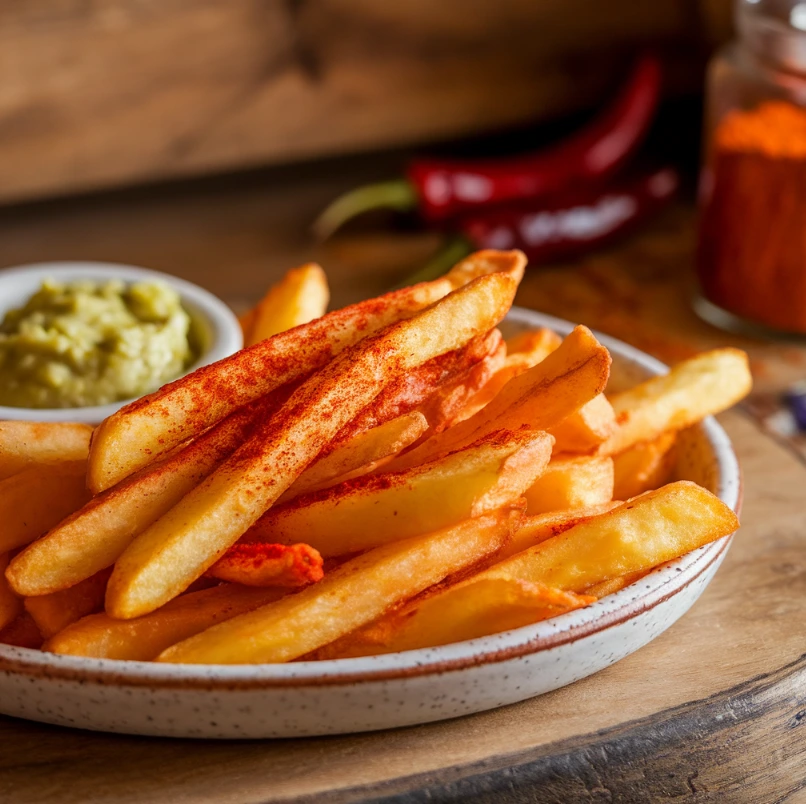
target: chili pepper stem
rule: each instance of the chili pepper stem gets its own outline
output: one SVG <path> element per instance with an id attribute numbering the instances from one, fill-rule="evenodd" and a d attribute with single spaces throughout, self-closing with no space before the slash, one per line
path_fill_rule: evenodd
<path id="1" fill-rule="evenodd" d="M 360 187 L 341 195 L 322 212 L 313 224 L 312 231 L 318 240 L 325 240 L 349 220 L 370 210 L 385 208 L 403 212 L 415 210 L 418 204 L 418 196 L 415 188 L 407 179 L 398 179 Z"/>
<path id="2" fill-rule="evenodd" d="M 427 264 L 407 277 L 392 289 L 395 290 L 422 282 L 434 280 L 448 271 L 458 262 L 474 251 L 473 244 L 467 239 L 460 236 L 451 238 Z"/>

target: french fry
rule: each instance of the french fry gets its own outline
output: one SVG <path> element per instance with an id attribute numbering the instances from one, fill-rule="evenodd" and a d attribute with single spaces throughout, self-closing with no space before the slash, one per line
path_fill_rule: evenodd
<path id="1" fill-rule="evenodd" d="M 555 453 L 573 453 L 582 454 L 592 452 L 615 432 L 617 426 L 615 413 L 612 406 L 603 394 L 599 394 L 549 431 L 555 438 Z"/>
<path id="2" fill-rule="evenodd" d="M 31 649 L 40 649 L 43 643 L 43 639 L 34 621 L 28 613 L 24 610 L 4 628 L 0 630 L 0 645 L 6 645 Z"/>
<path id="3" fill-rule="evenodd" d="M 43 596 L 25 598 L 24 607 L 36 624 L 43 638 L 47 639 L 83 617 L 101 609 L 103 605 L 105 589 L 110 572 L 106 569 L 66 590 Z"/>
<path id="4" fill-rule="evenodd" d="M 613 460 L 606 456 L 581 456 L 570 458 L 560 458 L 552 460 L 541 475 L 537 479 L 524 493 L 527 503 L 527 513 L 531 515 L 563 510 L 584 508 L 609 502 L 613 498 L 614 478 Z"/>
<path id="5" fill-rule="evenodd" d="M 413 411 L 358 434 L 352 439 L 321 456 L 307 469 L 300 476 L 280 498 L 277 503 L 285 502 L 302 494 L 332 485 L 344 476 L 394 454 L 412 444 L 428 430 L 428 423 L 424 415 L 417 411 Z"/>
<path id="6" fill-rule="evenodd" d="M 524 256 L 519 252 L 499 252 L 493 257 L 470 257 L 441 279 L 407 288 L 339 310 L 254 345 L 212 365 L 204 367 L 123 408 L 103 422 L 93 435 L 89 461 L 88 484 L 93 493 L 103 491 L 183 442 L 219 421 L 236 409 L 320 368 L 345 349 L 388 325 L 407 319 L 465 284 L 464 279 L 482 276 L 484 271 L 498 270 L 516 286 L 523 274 Z"/>
<path id="7" fill-rule="evenodd" d="M 36 465 L 87 459 L 92 428 L 88 425 L 77 423 L 44 423 L 21 421 L 0 421 L 0 482 L 25 469 Z"/>
<path id="8" fill-rule="evenodd" d="M 269 589 L 245 587 L 232 584 L 223 585 L 183 595 L 151 614 L 132 620 L 117 620 L 104 613 L 90 615 L 69 626 L 45 643 L 44 650 L 60 654 L 122 660 L 151 661 L 168 647 L 226 620 L 277 600 L 289 593 L 287 589 L 273 588 Z"/>
<path id="9" fill-rule="evenodd" d="M 497 429 L 516 429 L 524 425 L 538 429 L 549 429 L 603 391 L 609 375 L 610 355 L 586 327 L 577 327 L 563 342 L 560 347 L 531 369 L 510 380 L 491 402 L 470 418 L 442 432 L 389 463 L 389 470 L 402 470 L 428 461 L 439 455 L 459 448 Z"/>
<path id="10" fill-rule="evenodd" d="M 338 356 L 297 390 L 283 408 L 263 425 L 250 439 L 201 484 L 131 543 L 116 563 L 107 591 L 106 608 L 111 615 L 125 619 L 149 613 L 182 592 L 196 578 L 201 575 L 279 498 L 323 448 L 392 378 L 438 355 L 457 348 L 479 334 L 495 327 L 510 308 L 517 283 L 503 272 L 480 277 L 412 317 L 392 325 Z"/>
<path id="11" fill-rule="evenodd" d="M 0 554 L 29 544 L 82 506 L 90 496 L 85 485 L 86 461 L 79 460 L 33 466 L 15 474 L 0 482 Z"/>
<path id="12" fill-rule="evenodd" d="M 8 564 L 9 558 L 8 554 L 0 555 L 0 631 L 10 624 L 23 610 L 23 600 L 15 594 L 8 583 L 5 577 L 4 572 Z"/>
<path id="13" fill-rule="evenodd" d="M 389 542 L 448 527 L 464 519 L 480 516 L 518 499 L 545 467 L 551 454 L 552 438 L 541 432 L 524 429 L 512 433 L 505 431 L 494 433 L 470 446 L 426 465 L 398 473 L 370 475 L 308 495 L 304 495 L 286 505 L 270 509 L 244 537 L 245 541 L 293 543 L 304 533 L 307 542 L 327 558 L 374 548 Z"/>
<path id="14" fill-rule="evenodd" d="M 448 529 L 381 546 L 349 561 L 326 576 L 321 582 L 298 593 L 209 629 L 164 651 L 157 659 L 163 662 L 231 664 L 290 661 L 333 641 L 375 619 L 393 606 L 496 552 L 506 541 L 521 515 L 518 509 L 505 509 L 476 519 L 466 520 Z"/>
<path id="15" fill-rule="evenodd" d="M 49 594 L 72 587 L 113 564 L 134 538 L 170 509 L 206 477 L 242 443 L 262 415 L 269 415 L 278 402 L 283 402 L 279 400 L 261 400 L 237 411 L 179 451 L 148 467 L 97 496 L 14 558 L 6 573 L 14 589 L 26 596 Z"/>
<path id="16" fill-rule="evenodd" d="M 445 277 L 455 291 L 478 277 L 496 273 L 503 273 L 509 275 L 518 285 L 522 280 L 527 262 L 527 258 L 523 252 L 516 250 L 504 250 L 487 249 L 472 253 L 451 268 Z"/>
<path id="17" fill-rule="evenodd" d="M 245 346 L 251 346 L 279 333 L 310 322 L 324 315 L 329 301 L 329 290 L 326 275 L 320 266 L 314 263 L 308 263 L 298 268 L 288 271 L 281 280 L 270 288 L 255 309 L 254 317 L 247 323 L 248 329 L 245 333 Z"/>
<path id="18" fill-rule="evenodd" d="M 652 378 L 631 389 L 611 396 L 610 401 L 616 414 L 618 426 L 615 432 L 599 448 L 601 454 L 616 455 L 638 443 L 658 439 L 665 431 L 677 431 L 693 424 L 706 416 L 719 413 L 742 399 L 751 390 L 752 382 L 746 353 L 732 347 L 707 352 L 677 364 L 668 374 Z"/>
<path id="19" fill-rule="evenodd" d="M 674 469 L 676 456 L 673 448 L 676 440 L 676 432 L 666 432 L 653 441 L 639 443 L 614 456 L 614 496 L 620 499 L 629 499 L 650 490 L 660 487 L 668 481 Z"/>
<path id="20" fill-rule="evenodd" d="M 585 589 L 584 593 L 593 596 L 598 599 L 611 595 L 636 582 L 646 575 L 648 571 L 639 571 L 628 575 L 616 577 L 593 585 Z"/>
<path id="21" fill-rule="evenodd" d="M 508 357 L 518 355 L 529 360 L 530 367 L 539 363 L 560 346 L 562 339 L 557 333 L 547 328 L 542 327 L 537 329 L 524 331 L 506 340 Z"/>
<path id="22" fill-rule="evenodd" d="M 402 608 L 316 652 L 311 658 L 319 660 L 383 654 L 437 646 L 484 636 L 529 625 L 587 605 L 597 600 L 594 596 L 576 594 L 514 578 L 497 577 L 477 580 L 472 578 L 413 601 Z"/>
<path id="23" fill-rule="evenodd" d="M 306 544 L 283 545 L 256 542 L 233 545 L 207 572 L 207 576 L 247 586 L 262 587 L 280 587 L 297 588 L 319 581 L 324 576 L 322 556 L 316 550 Z"/>
<path id="24" fill-rule="evenodd" d="M 586 508 L 551 512 L 526 517 L 509 542 L 501 551 L 498 558 L 502 560 L 560 534 L 585 521 L 616 508 L 623 503 L 616 501 L 612 501 Z"/>
<path id="25" fill-rule="evenodd" d="M 739 524 L 735 513 L 714 495 L 692 482 L 679 480 L 656 491 L 648 492 L 606 513 L 583 522 L 560 534 L 494 565 L 476 577 L 515 577 L 578 593 L 613 578 L 644 571 L 734 532 Z"/>

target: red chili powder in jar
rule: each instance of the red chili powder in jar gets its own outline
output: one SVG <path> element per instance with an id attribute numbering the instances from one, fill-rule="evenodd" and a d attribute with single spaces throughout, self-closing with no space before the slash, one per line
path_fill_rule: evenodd
<path id="1" fill-rule="evenodd" d="M 806 110 L 783 101 L 769 101 L 750 111 L 738 110 L 727 114 L 716 127 L 712 145 L 710 186 L 703 204 L 698 257 L 698 271 L 704 296 L 718 306 L 745 319 L 779 330 L 806 334 Z"/>

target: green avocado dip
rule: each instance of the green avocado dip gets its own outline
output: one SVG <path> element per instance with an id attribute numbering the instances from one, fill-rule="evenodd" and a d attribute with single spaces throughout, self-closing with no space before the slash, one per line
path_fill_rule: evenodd
<path id="1" fill-rule="evenodd" d="M 0 405 L 33 408 L 62 408 L 98 405 L 140 396 L 177 377 L 194 358 L 191 342 L 191 319 L 181 305 L 179 295 L 170 287 L 160 282 L 140 282 L 128 285 L 119 280 L 60 283 L 47 280 L 22 308 L 9 311 L 0 324 Z"/>

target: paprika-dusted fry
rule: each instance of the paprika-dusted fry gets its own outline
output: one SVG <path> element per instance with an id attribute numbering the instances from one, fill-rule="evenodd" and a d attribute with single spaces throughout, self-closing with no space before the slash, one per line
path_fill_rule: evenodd
<path id="1" fill-rule="evenodd" d="M 0 555 L 0 631 L 10 623 L 23 611 L 23 602 L 21 598 L 14 593 L 5 577 L 4 572 L 8 564 L 9 558 L 8 553 Z"/>
<path id="2" fill-rule="evenodd" d="M 671 431 L 661 434 L 656 440 L 640 443 L 614 456 L 614 497 L 621 499 L 628 499 L 661 486 L 667 482 L 673 473 L 676 459 L 674 448 L 676 433 Z"/>
<path id="3" fill-rule="evenodd" d="M 297 588 L 319 581 L 324 575 L 322 558 L 318 551 L 306 544 L 283 545 L 272 543 L 253 542 L 233 545 L 207 572 L 208 576 L 222 580 L 247 586 L 262 587 L 280 587 Z"/>
<path id="4" fill-rule="evenodd" d="M 510 380 L 491 402 L 470 418 L 442 432 L 391 462 L 390 470 L 404 469 L 423 463 L 437 456 L 465 445 L 497 429 L 516 429 L 523 425 L 539 429 L 549 429 L 604 390 L 609 375 L 610 355 L 587 328 L 579 326 L 563 342 L 560 347 L 531 369 Z"/>
<path id="5" fill-rule="evenodd" d="M 493 433 L 470 446 L 423 466 L 400 472 L 365 476 L 310 495 L 304 495 L 285 505 L 270 509 L 245 536 L 246 541 L 293 543 L 303 534 L 307 542 L 328 558 L 373 548 L 392 541 L 447 527 L 464 519 L 476 517 L 515 501 L 543 470 L 551 456 L 552 438 L 544 433 L 524 428 L 512 433 L 505 431 Z"/>
<path id="6" fill-rule="evenodd" d="M 441 279 L 406 288 L 335 311 L 307 324 L 279 334 L 209 366 L 204 367 L 126 406 L 105 420 L 94 433 L 89 458 L 88 484 L 94 494 L 106 489 L 174 447 L 220 420 L 237 408 L 263 396 L 277 388 L 320 368 L 343 350 L 383 328 L 412 316 L 473 279 L 496 270 L 516 285 L 522 277 L 525 258 L 521 252 L 491 252 L 489 257 L 472 255 Z"/>
<path id="7" fill-rule="evenodd" d="M 316 652 L 315 659 L 332 659 L 381 654 L 431 647 L 477 638 L 535 623 L 595 602 L 596 596 L 580 595 L 512 577 L 477 579 L 473 578 L 416 599 L 372 624 L 344 637 Z"/>
<path id="8" fill-rule="evenodd" d="M 464 521 L 448 529 L 414 537 L 377 548 L 350 560 L 329 574 L 320 582 L 284 599 L 223 623 L 173 646 L 159 656 L 157 661 L 168 662 L 231 664 L 290 661 L 321 647 L 377 618 L 387 610 L 449 576 L 493 554 L 503 546 L 521 516 L 520 509 L 502 509 L 486 516 Z"/>
<path id="9" fill-rule="evenodd" d="M 569 458 L 558 458 L 551 461 L 544 471 L 524 493 L 527 503 L 527 513 L 532 515 L 554 511 L 585 508 L 609 502 L 613 498 L 614 478 L 613 460 L 606 456 L 580 456 Z"/>
<path id="10" fill-rule="evenodd" d="M 223 584 L 215 587 L 183 595 L 156 611 L 139 618 L 128 620 L 115 619 L 104 613 L 90 615 L 69 626 L 53 637 L 44 645 L 44 649 L 54 653 L 99 658 L 147 661 L 155 659 L 163 650 L 216 624 L 279 599 L 289 593 L 288 588 L 253 588 L 232 584 Z"/>
<path id="11" fill-rule="evenodd" d="M 64 518 L 79 509 L 90 497 L 85 485 L 86 461 L 79 460 L 33 466 L 0 481 L 0 554 L 30 543 L 48 531 Z"/>
<path id="12" fill-rule="evenodd" d="M 0 481 L 34 465 L 87 459 L 92 428 L 86 424 L 15 421 L 0 421 Z"/>
<path id="13" fill-rule="evenodd" d="M 326 276 L 321 267 L 314 263 L 308 263 L 298 268 L 289 270 L 280 281 L 271 287 L 256 307 L 253 314 L 245 319 L 244 344 L 248 347 L 279 333 L 310 322 L 324 315 L 329 301 L 329 290 Z"/>
<path id="14" fill-rule="evenodd" d="M 37 625 L 43 638 L 48 639 L 72 623 L 87 615 L 102 610 L 105 590 L 110 573 L 108 569 L 102 571 L 70 588 L 50 594 L 25 598 L 24 603 L 25 608 Z"/>
<path id="15" fill-rule="evenodd" d="M 472 338 L 497 326 L 511 305 L 518 284 L 508 274 L 498 273 L 480 277 L 409 319 L 394 324 L 344 352 L 298 388 L 287 403 L 206 480 L 132 542 L 117 562 L 107 589 L 106 610 L 113 616 L 128 618 L 147 614 L 182 592 L 196 578 L 203 574 L 281 495 L 334 436 L 396 376 L 436 356 L 460 347 Z"/>
<path id="16" fill-rule="evenodd" d="M 629 390 L 611 396 L 610 400 L 617 417 L 618 428 L 599 448 L 601 454 L 615 455 L 638 443 L 653 440 L 670 430 L 677 431 L 695 423 L 706 416 L 721 412 L 746 396 L 752 385 L 747 355 L 742 351 L 731 347 L 706 352 L 677 364 L 665 375 L 654 377 Z"/>

